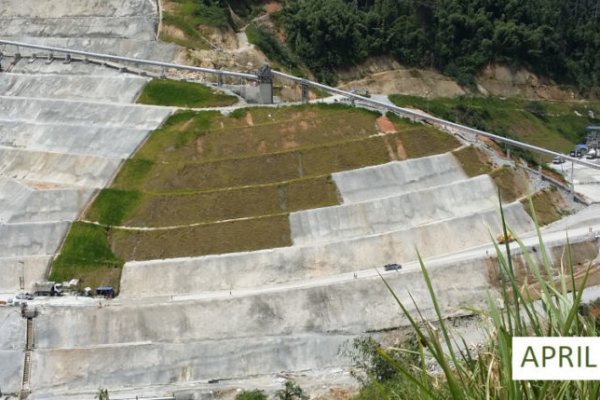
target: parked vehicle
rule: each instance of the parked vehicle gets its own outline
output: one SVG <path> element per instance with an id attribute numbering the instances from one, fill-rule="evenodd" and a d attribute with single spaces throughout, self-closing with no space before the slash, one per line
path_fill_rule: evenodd
<path id="1" fill-rule="evenodd" d="M 552 161 L 553 164 L 561 164 L 565 163 L 565 159 L 563 157 L 559 156 L 556 156 Z"/>
<path id="2" fill-rule="evenodd" d="M 19 292 L 15 297 L 15 299 L 20 300 L 33 300 L 33 295 L 29 293 Z"/>
<path id="3" fill-rule="evenodd" d="M 384 266 L 385 271 L 396 271 L 401 269 L 402 267 L 401 265 L 396 263 L 391 263 L 393 264 L 388 264 Z"/>
<path id="4" fill-rule="evenodd" d="M 113 298 L 115 294 L 114 289 L 110 286 L 101 286 L 96 288 L 96 295 L 99 296 L 103 296 L 106 298 Z"/>
<path id="5" fill-rule="evenodd" d="M 53 282 L 35 282 L 34 285 L 34 294 L 37 296 L 58 296 L 62 295 L 62 284 Z"/>
<path id="6" fill-rule="evenodd" d="M 586 155 L 586 159 L 594 159 L 598 157 L 598 153 L 599 151 L 595 149 L 591 149 Z"/>

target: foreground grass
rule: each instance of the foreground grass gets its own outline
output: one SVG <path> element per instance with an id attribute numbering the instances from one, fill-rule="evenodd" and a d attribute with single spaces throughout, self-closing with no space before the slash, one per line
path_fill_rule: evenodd
<path id="1" fill-rule="evenodd" d="M 527 270 L 533 277 L 534 292 L 529 290 L 530 286 L 521 287 L 517 279 L 510 248 L 507 243 L 502 249 L 496 245 L 499 273 L 502 278 L 500 289 L 502 309 L 494 295 L 488 294 L 488 306 L 486 310 L 471 310 L 480 315 L 485 331 L 485 341 L 479 350 L 469 351 L 466 345 L 460 350 L 461 339 L 453 336 L 449 323 L 443 318 L 431 280 L 424 264 L 420 262 L 425 282 L 436 313 L 437 328 L 422 319 L 418 304 L 414 304 L 417 312 L 410 312 L 384 280 L 387 287 L 400 308 L 403 315 L 408 319 L 417 338 L 415 348 L 400 349 L 404 353 L 414 357 L 397 357 L 398 349 L 391 354 L 378 347 L 372 352 L 377 362 L 367 366 L 370 380 L 356 399 L 450 399 L 454 400 L 505 399 L 597 399 L 600 394 L 600 381 L 513 381 L 512 376 L 512 337 L 528 336 L 585 337 L 599 335 L 599 322 L 588 314 L 580 313 L 581 298 L 588 278 L 589 265 L 582 277 L 575 279 L 575 269 L 568 249 L 563 258 L 564 268 L 557 271 L 549 262 L 544 244 L 538 231 L 540 259 L 532 256 L 521 242 L 517 240 L 527 262 Z M 427 356 L 434 359 L 439 372 L 431 372 L 426 368 Z M 375 368 L 393 371 L 387 375 L 377 375 Z M 505 235 L 510 231 L 501 215 Z M 530 201 L 533 216 L 537 215 Z"/>
<path id="2" fill-rule="evenodd" d="M 419 108 L 436 116 L 485 130 L 502 136 L 506 136 L 563 153 L 568 153 L 576 143 L 580 143 L 585 137 L 585 127 L 591 124 L 598 124 L 598 119 L 590 117 L 590 110 L 595 117 L 600 109 L 600 104 L 596 102 L 580 102 L 576 103 L 555 101 L 551 102 L 531 101 L 513 98 L 507 99 L 492 97 L 466 97 L 429 99 L 412 96 L 391 95 L 390 99 L 398 106 Z"/>
<path id="3" fill-rule="evenodd" d="M 138 104 L 155 105 L 197 108 L 208 107 L 220 107 L 233 105 L 238 101 L 235 96 L 227 95 L 218 92 L 202 84 L 169 80 L 159 80 L 155 79 L 147 83 L 144 88 L 138 99 Z"/>

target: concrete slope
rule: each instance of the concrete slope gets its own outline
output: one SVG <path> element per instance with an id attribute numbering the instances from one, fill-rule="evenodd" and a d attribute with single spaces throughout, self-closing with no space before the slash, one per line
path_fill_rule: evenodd
<path id="1" fill-rule="evenodd" d="M 6 96 L 37 98 L 86 101 L 102 101 L 114 103 L 130 103 L 135 101 L 148 79 L 124 74 L 118 75 L 103 75 L 97 76 L 89 75 L 85 76 L 77 75 L 47 74 L 28 74 L 2 73 L 0 77 L 0 93 Z"/>
<path id="2" fill-rule="evenodd" d="M 442 185 L 450 182 L 467 178 L 454 157 L 450 153 L 441 155 L 390 163 L 387 164 L 332 174 L 334 180 L 345 203 L 357 202 L 388 197 L 434 186 Z"/>
<path id="3" fill-rule="evenodd" d="M 55 18 L 59 19 L 73 17 L 119 17 L 148 16 L 157 17 L 157 6 L 155 2 L 150 0 L 56 0 L 41 2 L 37 0 L 2 0 L 3 7 L 0 10 L 0 18 L 24 17 L 29 18 Z"/>
<path id="4" fill-rule="evenodd" d="M 18 121 L 65 125 L 69 124 L 112 127 L 119 127 L 151 130 L 160 125 L 165 118 L 174 110 L 172 108 L 148 106 L 90 102 L 81 102 L 77 101 L 0 96 L 0 121 Z"/>
<path id="5" fill-rule="evenodd" d="M 49 268 L 53 255 L 37 255 L 33 256 L 24 256 L 0 257 L 0 271 L 3 271 L 0 275 L 0 293 L 9 293 L 13 294 L 21 288 L 21 277 L 24 281 L 25 289 L 29 290 L 29 283 L 34 282 L 42 281 L 46 279 Z"/>
<path id="6" fill-rule="evenodd" d="M 154 42 L 146 40 L 130 39 L 106 37 L 40 37 L 28 35 L 20 35 L 8 36 L 0 33 L 2 39 L 41 45 L 85 51 L 154 60 L 159 60 L 171 62 L 175 57 L 178 51 L 177 46 L 170 43 Z M 43 53 L 38 50 L 22 48 L 18 50 L 22 56 L 28 56 Z"/>
<path id="7" fill-rule="evenodd" d="M 11 307 L 4 307 L 0 306 L 0 344 L 0 387 L 4 394 L 11 393 L 17 393 L 21 387 L 21 379 L 23 371 L 23 363 L 24 359 L 23 354 L 25 347 L 25 320 L 21 318 L 19 310 Z"/>
<path id="8" fill-rule="evenodd" d="M 69 185 L 96 188 L 104 187 L 112 176 L 120 164 L 120 160 L 116 159 L 85 155 L 78 155 L 20 150 L 5 148 L 0 148 L 0 176 L 10 177 L 16 179 L 34 182 L 54 183 L 60 185 Z"/>
<path id="9" fill-rule="evenodd" d="M 79 212 L 93 192 L 91 189 L 82 189 L 78 190 L 66 189 L 37 190 L 27 186 L 13 179 L 9 179 L 0 177 L 0 223 L 23 222 L 60 221 L 75 219 L 78 216 Z"/>
<path id="10" fill-rule="evenodd" d="M 47 399 L 47 392 L 68 391 L 71 387 L 79 391 L 97 391 L 98 387 L 118 388 L 174 384 L 187 384 L 226 377 L 230 378 L 264 375 L 286 371 L 300 371 L 349 365 L 349 361 L 338 352 L 354 337 L 336 334 L 328 335 L 305 335 L 296 335 L 196 342 L 176 343 L 145 343 L 75 349 L 37 350 L 32 354 L 32 380 L 33 398 Z M 66 368 L 55 368 L 61 364 Z"/>
<path id="11" fill-rule="evenodd" d="M 483 175 L 479 177 L 384 198 L 355 203 L 348 203 L 343 205 L 290 213 L 291 236 L 294 244 L 304 244 L 322 241 L 332 241 L 344 238 L 356 237 L 419 226 L 437 221 L 466 216 L 497 207 L 497 193 L 495 185 L 489 176 Z"/>
<path id="12" fill-rule="evenodd" d="M 80 17 L 42 18 L 20 17 L 8 17 L 0 18 L 0 32 L 7 36 L 38 36 L 71 38 L 79 38 L 84 33 L 88 36 L 99 36 L 109 38 L 124 38 L 150 41 L 156 39 L 155 26 L 157 22 L 154 16 L 101 17 Z"/>
<path id="13" fill-rule="evenodd" d="M 490 242 L 490 234 L 497 235 L 501 230 L 498 212 L 492 209 L 465 216 L 444 220 L 429 224 L 372 235 L 338 241 L 249 252 L 167 260 L 129 262 L 125 264 L 121 282 L 121 297 L 129 298 L 178 295 L 236 288 L 257 287 L 290 281 L 333 275 L 341 273 L 383 267 L 386 263 L 398 262 L 405 263 L 416 259 L 416 249 L 425 257 L 440 256 Z M 514 203 L 505 207 L 506 220 L 518 234 L 534 230 L 533 224 L 520 203 Z"/>
<path id="14" fill-rule="evenodd" d="M 0 258 L 5 257 L 51 255 L 55 253 L 57 248 L 65 234 L 69 226 L 69 222 L 44 222 L 40 223 L 32 223 L 8 224 L 0 225 Z"/>
<path id="15" fill-rule="evenodd" d="M 75 125 L 47 124 L 21 121 L 13 121 L 0 123 L 0 146 L 21 149 L 26 149 L 34 151 L 77 154 L 81 155 L 86 154 L 102 157 L 123 159 L 128 157 L 144 139 L 149 133 L 147 129 L 140 129 L 121 127 L 109 127 L 91 126 L 87 124 Z"/>
<path id="16" fill-rule="evenodd" d="M 354 280 L 333 280 L 324 285 L 288 288 L 284 286 L 281 290 L 265 291 L 259 290 L 251 295 L 235 296 L 224 293 L 197 300 L 154 303 L 142 302 L 104 307 L 57 307 L 42 314 L 36 322 L 37 349 L 82 348 L 99 345 L 126 344 L 144 342 L 189 342 L 227 338 L 262 337 L 306 333 L 332 333 L 359 334 L 369 330 L 380 330 L 408 324 L 378 275 L 369 278 Z M 457 304 L 481 304 L 487 283 L 487 270 L 476 263 L 458 262 L 453 268 L 435 267 L 430 269 L 435 288 L 440 288 L 438 299 L 444 313 L 458 311 Z M 413 295 L 425 315 L 430 316 L 434 313 L 427 289 L 419 268 L 415 267 L 386 275 L 401 300 L 411 304 L 407 291 Z M 453 279 L 459 275 L 464 279 Z"/>

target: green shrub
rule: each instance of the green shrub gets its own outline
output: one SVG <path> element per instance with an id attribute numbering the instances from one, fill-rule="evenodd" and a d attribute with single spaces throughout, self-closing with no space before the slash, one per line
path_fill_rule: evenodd
<path id="1" fill-rule="evenodd" d="M 267 400 L 267 396 L 265 395 L 263 391 L 257 390 L 254 390 L 250 391 L 244 391 L 238 394 L 235 398 L 235 400 Z"/>
<path id="2" fill-rule="evenodd" d="M 285 382 L 284 388 L 280 390 L 275 393 L 275 398 L 279 400 L 309 400 L 309 398 L 304 392 L 302 388 L 296 383 L 289 380 Z"/>

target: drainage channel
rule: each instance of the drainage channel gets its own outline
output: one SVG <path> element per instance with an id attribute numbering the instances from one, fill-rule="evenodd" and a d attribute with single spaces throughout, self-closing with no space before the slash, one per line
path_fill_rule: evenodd
<path id="1" fill-rule="evenodd" d="M 21 314 L 26 320 L 26 340 L 23 370 L 22 383 L 21 390 L 19 394 L 19 399 L 26 399 L 31 392 L 30 385 L 31 360 L 31 356 L 34 346 L 34 329 L 33 320 L 36 315 L 37 317 L 37 310 L 28 309 L 25 304 L 21 309 Z"/>

